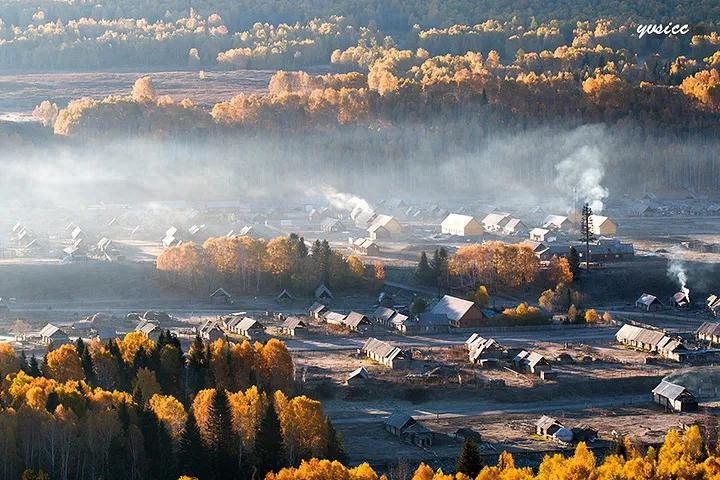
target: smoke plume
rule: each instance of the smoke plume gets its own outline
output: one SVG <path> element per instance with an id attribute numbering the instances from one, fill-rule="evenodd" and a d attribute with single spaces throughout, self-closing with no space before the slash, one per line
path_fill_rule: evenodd
<path id="1" fill-rule="evenodd" d="M 668 265 L 667 273 L 669 277 L 677 281 L 681 291 L 688 295 L 689 295 L 690 291 L 687 287 L 687 274 L 684 263 L 682 261 L 675 259 L 671 259 Z"/>
<path id="2" fill-rule="evenodd" d="M 605 157 L 597 146 L 582 146 L 555 166 L 557 173 L 555 184 L 566 197 L 567 201 L 572 203 L 574 209 L 579 207 L 574 204 L 576 200 L 589 204 L 593 211 L 597 213 L 602 211 L 604 207 L 604 201 L 609 195 L 608 189 L 601 185 L 605 172 Z"/>
<path id="3" fill-rule="evenodd" d="M 331 205 L 338 210 L 349 211 L 359 210 L 368 211 L 373 211 L 373 209 L 367 200 L 353 194 L 340 192 L 331 187 L 325 187 L 320 190 L 320 192 Z"/>

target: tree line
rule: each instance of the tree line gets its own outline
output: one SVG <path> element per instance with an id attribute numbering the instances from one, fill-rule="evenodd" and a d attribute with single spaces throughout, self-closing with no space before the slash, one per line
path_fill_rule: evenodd
<path id="1" fill-rule="evenodd" d="M 234 344 L 223 339 L 207 344 L 197 336 L 185 356 L 177 338 L 167 330 L 154 342 L 138 332 L 131 332 L 121 339 L 102 343 L 96 340 L 52 347 L 41 361 L 16 354 L 8 344 L 0 344 L 0 373 L 4 379 L 0 391 L 0 478 L 17 479 L 24 470 L 28 478 L 49 478 L 174 479 L 185 474 L 206 479 L 261 478 L 268 472 L 315 457 L 341 459 L 344 455 L 340 438 L 323 412 L 319 402 L 303 396 L 295 396 L 292 359 L 284 344 L 274 338 L 264 344 Z"/>
<path id="2" fill-rule="evenodd" d="M 286 237 L 277 237 L 269 241 L 244 236 L 238 237 L 212 237 L 201 246 L 189 243 L 165 249 L 157 258 L 157 268 L 170 283 L 195 291 L 206 292 L 221 286 L 234 292 L 270 292 L 286 288 L 301 295 L 310 294 L 321 284 L 340 290 L 354 287 L 376 289 L 382 286 L 384 279 L 384 270 L 379 262 L 367 267 L 355 256 L 344 257 L 340 252 L 332 249 L 326 240 L 316 240 L 309 249 L 303 238 L 293 234 Z"/>

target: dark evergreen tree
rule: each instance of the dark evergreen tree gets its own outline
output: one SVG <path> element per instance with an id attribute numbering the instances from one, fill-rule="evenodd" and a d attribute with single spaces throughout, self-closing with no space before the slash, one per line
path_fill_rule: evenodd
<path id="1" fill-rule="evenodd" d="M 97 386 L 97 378 L 95 373 L 93 361 L 89 351 L 87 348 L 84 348 L 81 357 L 81 361 L 83 370 L 87 383 L 92 386 Z"/>
<path id="2" fill-rule="evenodd" d="M 201 434 L 193 411 L 190 409 L 180 441 L 179 440 L 178 452 L 179 474 L 203 479 L 208 478 L 210 474 L 207 462 L 207 454 L 205 446 L 202 441 Z"/>
<path id="3" fill-rule="evenodd" d="M 283 440 L 280 421 L 274 406 L 270 404 L 267 409 L 258 429 L 255 445 L 255 452 L 257 460 L 257 470 L 258 478 L 264 478 L 267 473 L 271 471 L 277 471 L 286 464 Z"/>
<path id="4" fill-rule="evenodd" d="M 456 463 L 456 471 L 459 473 L 463 473 L 471 478 L 475 478 L 483 467 L 483 465 L 478 447 L 472 439 L 466 439 L 462 446 L 461 451 Z"/>
<path id="5" fill-rule="evenodd" d="M 239 473 L 239 460 L 238 455 L 240 444 L 240 440 L 234 433 L 232 429 L 231 407 L 226 391 L 222 388 L 217 388 L 213 397 L 208 413 L 208 439 L 206 443 L 208 455 L 208 461 L 213 470 L 213 477 L 217 480 L 235 480 Z"/>
<path id="6" fill-rule="evenodd" d="M 422 297 L 416 296 L 412 301 L 410 305 L 410 315 L 416 316 L 424 312 L 427 308 L 427 303 Z"/>
<path id="7" fill-rule="evenodd" d="M 78 337 L 75 343 L 75 347 L 78 355 L 81 358 L 86 349 L 86 347 L 82 337 Z"/>
<path id="8" fill-rule="evenodd" d="M 29 374 L 29 366 L 27 358 L 24 350 L 22 350 L 20 356 L 21 370 L 27 374 Z"/>
<path id="9" fill-rule="evenodd" d="M 206 387 L 206 382 L 208 366 L 209 362 L 206 356 L 206 352 L 204 343 L 200 335 L 197 334 L 189 350 L 188 359 L 188 383 L 187 387 L 188 391 L 188 398 L 192 397 L 200 390 Z"/>
<path id="10" fill-rule="evenodd" d="M 30 356 L 30 359 L 28 365 L 28 375 L 32 376 L 33 377 L 37 377 L 41 376 L 41 373 L 39 364 L 34 354 Z"/>
<path id="11" fill-rule="evenodd" d="M 145 409 L 140 412 L 140 428 L 143 435 L 145 452 L 148 459 L 147 465 L 149 478 L 160 480 L 174 480 L 178 478 L 173 451 L 172 442 L 169 433 L 162 422 L 158 419 L 154 412 L 148 409 Z"/>
<path id="12" fill-rule="evenodd" d="M 345 463 L 347 459 L 344 449 L 341 435 L 335 430 L 330 419 L 326 416 L 326 422 L 328 434 L 328 442 L 326 452 L 326 458 L 330 460 L 336 460 L 342 463 Z"/>
<path id="13" fill-rule="evenodd" d="M 437 278 L 430 265 L 425 250 L 421 254 L 419 262 L 414 274 L 416 282 L 421 285 L 436 285 Z"/>
<path id="14" fill-rule="evenodd" d="M 442 247 L 435 250 L 433 256 L 430 266 L 433 272 L 435 278 L 438 285 L 447 285 L 449 274 L 448 254 L 446 249 Z"/>
<path id="15" fill-rule="evenodd" d="M 588 203 L 584 203 L 582 211 L 581 224 L 581 231 L 585 245 L 585 255 L 586 271 L 590 272 L 590 243 L 596 239 L 593 233 L 592 210 Z"/>
<path id="16" fill-rule="evenodd" d="M 60 399 L 57 393 L 53 389 L 48 395 L 46 402 L 46 409 L 49 413 L 53 414 L 60 403 Z"/>

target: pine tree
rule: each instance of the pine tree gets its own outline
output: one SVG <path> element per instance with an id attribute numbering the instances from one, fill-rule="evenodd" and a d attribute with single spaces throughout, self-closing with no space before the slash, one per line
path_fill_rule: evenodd
<path id="1" fill-rule="evenodd" d="M 140 426 L 143 437 L 145 450 L 148 460 L 147 465 L 150 478 L 158 480 L 173 480 L 177 478 L 177 474 L 173 453 L 172 442 L 169 433 L 164 425 L 151 410 L 145 409 L 140 414 Z"/>
<path id="2" fill-rule="evenodd" d="M 89 385 L 94 386 L 97 384 L 97 378 L 94 370 L 94 366 L 92 358 L 88 349 L 85 347 L 81 356 L 81 361 L 83 370 L 86 380 Z"/>
<path id="3" fill-rule="evenodd" d="M 217 388 L 208 410 L 208 437 L 207 441 L 208 461 L 213 468 L 214 478 L 218 480 L 235 480 L 239 473 L 238 448 L 241 440 L 234 434 L 232 428 L 231 407 L 225 389 Z"/>
<path id="4" fill-rule="evenodd" d="M 344 450 L 342 439 L 341 435 L 335 430 L 330 419 L 326 416 L 327 434 L 327 438 L 328 442 L 326 452 L 326 458 L 330 460 L 335 460 L 345 464 L 346 461 L 346 454 Z"/>
<path id="5" fill-rule="evenodd" d="M 436 282 L 436 277 L 428 261 L 427 255 L 425 251 L 422 251 L 418 265 L 415 271 L 415 279 L 418 284 L 423 285 L 434 285 Z"/>
<path id="6" fill-rule="evenodd" d="M 209 362 L 206 356 L 206 352 L 204 343 L 200 335 L 197 334 L 189 350 L 188 358 L 188 395 L 191 397 L 206 386 L 207 371 Z"/>
<path id="7" fill-rule="evenodd" d="M 205 479 L 209 476 L 207 460 L 207 454 L 193 410 L 190 409 L 181 438 L 179 442 L 178 452 L 179 474 Z"/>
<path id="8" fill-rule="evenodd" d="M 29 361 L 27 374 L 33 377 L 37 377 L 41 376 L 41 373 L 39 364 L 34 354 L 32 354 L 30 359 Z"/>
<path id="9" fill-rule="evenodd" d="M 471 478 L 475 478 L 481 470 L 483 466 L 479 450 L 474 441 L 470 439 L 466 439 L 462 446 L 461 451 L 456 463 L 456 471 L 459 473 L 463 473 Z"/>
<path id="10" fill-rule="evenodd" d="M 257 471 L 260 478 L 264 478 L 267 473 L 271 471 L 276 471 L 283 467 L 285 462 L 285 455 L 280 421 L 274 406 L 271 403 L 267 408 L 264 416 L 259 426 L 258 431 L 256 436 L 255 451 L 257 459 Z"/>
<path id="11" fill-rule="evenodd" d="M 427 302 L 421 297 L 415 296 L 412 301 L 410 305 L 410 315 L 417 316 L 422 313 L 427 309 Z"/>
<path id="12" fill-rule="evenodd" d="M 586 271 L 590 272 L 590 242 L 596 240 L 593 233 L 592 214 L 593 216 L 592 210 L 588 203 L 584 203 L 582 211 L 582 218 L 581 231 L 585 245 L 585 253 Z"/>
<path id="13" fill-rule="evenodd" d="M 48 395 L 45 406 L 47 411 L 53 415 L 58 405 L 60 405 L 60 400 L 59 396 L 57 392 L 53 390 Z"/>
<path id="14" fill-rule="evenodd" d="M 434 277 L 438 285 L 446 285 L 449 276 L 448 261 L 448 254 L 446 249 L 441 247 L 441 248 L 435 250 L 430 266 L 433 272 Z"/>

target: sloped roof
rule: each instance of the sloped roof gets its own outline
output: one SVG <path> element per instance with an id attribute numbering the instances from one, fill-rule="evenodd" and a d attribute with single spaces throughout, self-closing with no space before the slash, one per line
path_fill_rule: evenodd
<path id="1" fill-rule="evenodd" d="M 692 396 L 688 390 L 683 386 L 672 383 L 665 380 L 662 380 L 659 385 L 655 387 L 652 391 L 652 393 L 659 395 L 668 399 L 672 401 L 676 400 L 685 394 Z"/>
<path id="2" fill-rule="evenodd" d="M 545 219 L 543 223 L 543 227 L 547 227 L 558 228 L 563 227 L 561 226 L 570 220 L 567 216 L 557 215 L 548 215 Z"/>
<path id="3" fill-rule="evenodd" d="M 624 324 L 616 334 L 617 341 L 633 341 L 649 345 L 658 346 L 666 336 L 665 332 L 658 330 L 652 330 L 635 326 L 634 325 Z"/>
<path id="4" fill-rule="evenodd" d="M 410 318 L 406 315 L 402 314 L 398 312 L 396 312 L 396 314 L 390 319 L 390 323 L 396 326 L 398 326 L 403 324 Z"/>
<path id="5" fill-rule="evenodd" d="M 52 324 L 49 323 L 43 327 L 39 332 L 41 337 L 51 337 L 58 332 L 60 332 L 65 333 L 60 330 L 60 328 Z"/>
<path id="6" fill-rule="evenodd" d="M 705 322 L 696 330 L 696 335 L 716 336 L 720 335 L 720 323 L 716 322 Z"/>
<path id="7" fill-rule="evenodd" d="M 543 430 L 547 430 L 553 426 L 563 427 L 555 418 L 548 416 L 544 415 L 536 422 L 536 426 Z"/>
<path id="8" fill-rule="evenodd" d="M 320 284 L 316 289 L 314 293 L 316 298 L 321 296 L 324 294 L 330 297 L 330 298 L 334 298 L 332 293 L 329 289 L 325 284 Z"/>
<path id="9" fill-rule="evenodd" d="M 432 308 L 431 313 L 445 315 L 450 320 L 456 321 L 463 317 L 470 309 L 474 307 L 474 302 L 451 296 L 446 295 Z"/>
<path id="10" fill-rule="evenodd" d="M 259 322 L 253 318 L 249 317 L 244 317 L 241 322 L 237 325 L 237 329 L 241 331 L 246 331 L 257 328 L 258 329 L 264 329 L 264 326 Z"/>
<path id="11" fill-rule="evenodd" d="M 309 311 L 312 314 L 318 314 L 327 308 L 326 306 L 318 302 L 315 302 L 310 306 Z"/>
<path id="12" fill-rule="evenodd" d="M 492 226 L 498 226 L 502 223 L 507 223 L 510 217 L 509 213 L 490 213 L 483 218 L 482 223 L 483 225 Z"/>
<path id="13" fill-rule="evenodd" d="M 441 222 L 441 226 L 444 228 L 459 229 L 463 229 L 472 222 L 477 220 L 473 217 L 468 215 L 463 215 L 459 214 L 451 213 Z"/>
<path id="14" fill-rule="evenodd" d="M 516 230 L 522 227 L 525 227 L 525 224 L 519 219 L 515 218 L 511 218 L 503 228 L 509 231 L 514 230 Z"/>
<path id="15" fill-rule="evenodd" d="M 351 311 L 344 319 L 344 323 L 350 327 L 356 327 L 362 323 L 370 323 L 368 318 L 365 315 L 355 311 Z"/>
<path id="16" fill-rule="evenodd" d="M 222 296 L 227 298 L 231 298 L 232 297 L 226 290 L 222 288 L 219 288 L 213 292 L 213 293 L 209 296 L 213 298 L 215 297 Z"/>
<path id="17" fill-rule="evenodd" d="M 535 352 L 531 352 L 526 359 L 527 362 L 530 367 L 534 367 L 538 365 L 547 363 L 546 359 L 541 355 L 540 354 Z"/>
<path id="18" fill-rule="evenodd" d="M 291 316 L 286 319 L 281 326 L 281 328 L 286 329 L 294 329 L 299 327 L 306 328 L 307 324 L 303 320 L 298 317 Z"/>
<path id="19" fill-rule="evenodd" d="M 362 350 L 368 353 L 372 353 L 377 356 L 390 360 L 396 357 L 401 351 L 399 348 L 386 342 L 373 338 L 369 338 L 363 346 Z"/>
<path id="20" fill-rule="evenodd" d="M 348 380 L 355 378 L 360 378 L 367 379 L 369 378 L 369 374 L 365 368 L 361 367 L 353 371 L 348 374 L 347 379 Z"/>
<path id="21" fill-rule="evenodd" d="M 416 422 L 411 416 L 401 412 L 395 412 L 388 417 L 385 421 L 385 425 L 395 428 L 402 431 L 410 425 L 414 424 Z"/>
<path id="22" fill-rule="evenodd" d="M 381 306 L 380 306 L 373 312 L 373 316 L 384 321 L 388 321 L 396 313 L 393 309 Z"/>
<path id="23" fill-rule="evenodd" d="M 344 323 L 344 322 L 346 315 L 338 312 L 329 311 L 324 314 L 324 316 L 325 320 L 332 323 L 332 322 L 339 323 Z"/>
<path id="24" fill-rule="evenodd" d="M 337 226 L 342 227 L 343 225 L 341 221 L 339 219 L 335 218 L 326 218 L 321 221 L 321 226 L 325 228 L 329 228 Z"/>
<path id="25" fill-rule="evenodd" d="M 639 299 L 635 302 L 641 304 L 648 306 L 656 302 L 661 303 L 654 295 L 644 293 L 638 298 Z"/>
<path id="26" fill-rule="evenodd" d="M 148 322 L 144 322 L 136 328 L 136 331 L 138 331 L 142 333 L 147 336 L 148 335 L 160 327 L 152 323 Z"/>

